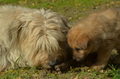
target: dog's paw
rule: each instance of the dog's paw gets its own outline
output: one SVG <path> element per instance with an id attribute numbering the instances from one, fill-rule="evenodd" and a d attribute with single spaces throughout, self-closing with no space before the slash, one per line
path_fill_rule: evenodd
<path id="1" fill-rule="evenodd" d="M 56 65 L 55 68 L 56 72 L 61 73 L 62 73 L 62 72 L 64 65 L 62 64 L 58 65 Z"/>
<path id="2" fill-rule="evenodd" d="M 105 65 L 93 65 L 92 68 L 96 70 L 99 70 L 104 69 Z"/>
<path id="3" fill-rule="evenodd" d="M 64 63 L 61 64 L 57 65 L 56 64 L 55 69 L 56 71 L 60 71 L 65 69 L 66 68 L 66 64 Z"/>

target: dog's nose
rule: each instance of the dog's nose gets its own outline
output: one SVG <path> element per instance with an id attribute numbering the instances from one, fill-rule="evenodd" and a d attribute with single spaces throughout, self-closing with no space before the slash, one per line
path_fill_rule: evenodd
<path id="1" fill-rule="evenodd" d="M 56 60 L 52 61 L 48 64 L 52 67 L 53 67 L 58 64 L 58 61 Z"/>

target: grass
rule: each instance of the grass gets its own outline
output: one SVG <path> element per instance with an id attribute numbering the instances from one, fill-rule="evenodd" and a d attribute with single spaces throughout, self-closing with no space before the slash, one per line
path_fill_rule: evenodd
<path id="1" fill-rule="evenodd" d="M 51 73 L 50 71 L 42 70 L 38 70 L 34 68 L 21 68 L 14 70 L 9 70 L 6 72 L 1 72 L 0 75 L 0 79 L 119 79 L 120 77 L 120 72 L 119 68 L 117 71 L 113 65 L 112 68 L 113 69 L 109 69 L 98 71 L 92 69 L 86 70 L 88 71 L 83 70 L 82 71 L 80 67 L 75 68 L 72 70 L 66 71 L 68 72 L 64 72 L 61 74 L 57 74 L 59 73 L 53 72 Z"/>
<path id="2" fill-rule="evenodd" d="M 72 22 L 76 22 L 74 21 L 81 19 L 81 17 L 87 16 L 85 15 L 89 13 L 92 11 L 106 8 L 111 7 L 116 7 L 120 5 L 120 1 L 116 0 L 112 1 L 114 0 L 0 0 L 0 4 L 6 4 L 19 5 L 26 6 L 32 8 L 38 8 L 36 9 L 43 8 L 52 9 L 52 10 L 64 15 Z"/>
<path id="3" fill-rule="evenodd" d="M 37 9 L 41 8 L 52 9 L 52 10 L 57 12 L 61 14 L 66 16 L 72 24 L 73 24 L 90 13 L 101 9 L 105 9 L 111 7 L 119 7 L 120 5 L 120 1 L 118 0 L 0 0 L 0 5 L 10 5 L 8 4 L 16 5 L 20 5 L 32 8 L 36 8 Z M 11 69 L 5 72 L 0 72 L 0 79 L 120 79 L 120 69 L 115 69 L 117 68 L 113 65 L 109 65 L 109 67 L 107 69 L 99 71 L 94 70 L 90 69 L 88 70 L 84 70 L 84 66 L 82 69 L 81 67 L 73 68 L 71 67 L 68 71 L 64 72 L 61 74 L 54 72 L 50 73 L 52 72 L 44 70 L 40 70 L 33 68 L 21 68 L 13 70 Z"/>

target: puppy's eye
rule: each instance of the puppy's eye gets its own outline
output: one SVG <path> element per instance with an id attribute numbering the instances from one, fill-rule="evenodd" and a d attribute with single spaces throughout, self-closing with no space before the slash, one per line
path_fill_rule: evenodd
<path id="1" fill-rule="evenodd" d="M 81 50 L 79 48 L 75 48 L 76 52 L 77 51 Z"/>

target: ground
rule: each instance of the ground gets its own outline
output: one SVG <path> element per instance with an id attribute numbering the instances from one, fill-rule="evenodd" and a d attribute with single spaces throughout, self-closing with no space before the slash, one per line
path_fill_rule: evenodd
<path id="1" fill-rule="evenodd" d="M 67 17 L 72 25 L 73 24 L 74 24 L 83 18 L 88 14 L 92 12 L 111 7 L 120 7 L 120 1 L 118 0 L 0 0 L 0 5 L 19 5 L 28 7 L 33 8 L 38 8 L 36 9 L 43 8 L 50 9 L 59 13 Z M 0 72 L 0 79 L 120 79 L 120 70 L 115 68 L 117 67 L 116 66 L 111 64 L 108 64 L 107 68 L 103 70 L 97 71 L 87 67 L 79 67 L 73 68 L 71 67 L 67 70 L 61 73 L 53 72 L 44 70 L 40 70 L 35 68 L 22 68 L 14 69 L 16 70 L 11 69 L 5 72 Z"/>

